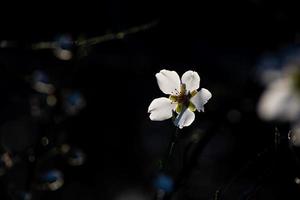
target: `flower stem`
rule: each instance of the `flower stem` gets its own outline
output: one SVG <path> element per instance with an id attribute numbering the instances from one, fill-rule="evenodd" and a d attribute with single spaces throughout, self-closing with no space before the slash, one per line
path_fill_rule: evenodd
<path id="1" fill-rule="evenodd" d="M 177 127 L 173 135 L 168 147 L 168 154 L 166 154 L 166 156 L 162 170 L 168 170 L 168 169 L 171 159 L 173 156 L 175 149 L 175 145 L 177 141 L 179 134 L 179 128 Z"/>
<path id="2" fill-rule="evenodd" d="M 179 129 L 177 126 L 176 129 L 173 135 L 172 136 L 170 143 L 169 142 L 167 153 L 162 165 L 161 169 L 160 170 L 161 172 L 165 172 L 169 170 L 169 165 L 175 151 L 175 147 L 179 134 Z M 164 200 L 166 197 L 167 193 L 163 190 L 159 188 L 158 188 L 156 192 L 155 199 L 156 200 Z"/>

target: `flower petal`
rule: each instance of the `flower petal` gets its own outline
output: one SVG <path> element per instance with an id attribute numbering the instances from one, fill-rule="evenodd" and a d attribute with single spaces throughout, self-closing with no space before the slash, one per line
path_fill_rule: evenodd
<path id="1" fill-rule="evenodd" d="M 148 111 L 149 114 L 150 112 L 150 119 L 154 121 L 160 121 L 165 120 L 171 118 L 173 114 L 173 110 L 175 109 L 176 105 L 176 103 L 173 103 L 170 99 L 163 97 L 159 98 L 157 98 L 153 100 L 149 106 Z"/>
<path id="2" fill-rule="evenodd" d="M 184 127 L 191 125 L 191 124 L 194 120 L 195 118 L 195 114 L 188 109 L 185 109 L 184 111 L 177 115 L 176 119 L 174 121 L 175 126 L 179 127 L 181 129 Z"/>
<path id="3" fill-rule="evenodd" d="M 196 109 L 200 112 L 200 111 L 204 112 L 204 106 L 212 96 L 212 95 L 207 89 L 203 88 L 197 93 L 197 94 L 190 99 L 191 102 L 195 105 Z"/>
<path id="4" fill-rule="evenodd" d="M 273 82 L 263 94 L 259 102 L 258 107 L 258 113 L 261 118 L 265 120 L 271 120 L 290 121 L 294 121 L 299 118 L 300 108 L 300 99 L 296 91 L 294 91 L 293 86 L 291 80 L 287 79 L 280 79 Z"/>
<path id="5" fill-rule="evenodd" d="M 158 85 L 161 91 L 166 94 L 175 94 L 175 93 L 180 91 L 180 79 L 178 75 L 175 71 L 171 71 L 167 70 L 163 69 L 165 70 L 162 70 L 158 73 L 156 75 Z"/>
<path id="6" fill-rule="evenodd" d="M 182 83 L 186 85 L 186 90 L 189 91 L 193 91 L 198 89 L 200 85 L 200 78 L 197 72 L 189 70 L 190 71 L 188 71 L 183 74 L 181 79 Z"/>

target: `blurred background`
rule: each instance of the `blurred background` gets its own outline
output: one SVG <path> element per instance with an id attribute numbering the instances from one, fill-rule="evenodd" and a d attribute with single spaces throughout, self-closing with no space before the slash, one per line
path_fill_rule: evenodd
<path id="1" fill-rule="evenodd" d="M 289 126 L 283 123 L 270 123 L 263 121 L 257 116 L 256 109 L 259 98 L 264 89 L 260 76 L 266 67 L 280 67 L 280 58 L 296 51 L 299 44 L 299 18 L 296 4 L 291 1 L 274 2 L 269 0 L 183 2 L 135 1 L 108 0 L 94 4 L 79 2 L 74 5 L 55 2 L 34 7 L 9 5 L 1 15 L 0 52 L 0 86 L 1 90 L 0 109 L 0 140 L 1 144 L 0 179 L 0 199 L 51 199 L 94 200 L 98 199 L 129 200 L 146 200 L 154 198 L 156 190 L 162 188 L 173 193 L 168 195 L 167 199 L 193 200 L 200 199 L 300 199 L 298 159 L 290 149 L 287 141 Z M 164 156 L 175 128 L 170 120 L 155 122 L 150 121 L 147 111 L 152 99 L 163 96 L 156 83 L 155 74 L 162 69 L 176 70 L 180 75 L 189 70 L 196 70 L 201 78 L 201 86 L 210 90 L 213 96 L 206 106 L 206 113 L 197 113 L 195 123 L 182 130 L 167 176 L 159 173 L 159 163 Z"/>

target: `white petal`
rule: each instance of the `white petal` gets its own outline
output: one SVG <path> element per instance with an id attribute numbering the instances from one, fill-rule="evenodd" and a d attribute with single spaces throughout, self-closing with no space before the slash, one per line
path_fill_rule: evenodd
<path id="1" fill-rule="evenodd" d="M 170 99 L 163 97 L 159 98 L 157 98 L 153 100 L 149 106 L 148 111 L 149 114 L 150 112 L 150 119 L 154 121 L 160 121 L 165 120 L 171 118 L 173 113 L 172 110 L 174 110 L 176 106 L 177 105 L 170 100 Z"/>
<path id="2" fill-rule="evenodd" d="M 182 76 L 182 80 L 181 78 L 182 83 L 186 85 L 186 90 L 189 91 L 193 91 L 198 89 L 200 85 L 200 78 L 197 72 L 193 71 L 189 71 L 185 72 Z"/>
<path id="3" fill-rule="evenodd" d="M 259 102 L 258 107 L 258 113 L 262 119 L 267 120 L 271 120 L 292 121 L 298 119 L 300 112 L 300 99 L 296 92 L 293 90 L 293 86 L 289 79 L 279 79 L 271 84 L 267 90 L 263 94 Z"/>
<path id="4" fill-rule="evenodd" d="M 165 70 L 162 70 L 158 73 L 156 75 L 158 85 L 161 91 L 166 94 L 176 93 L 176 89 L 178 93 L 179 90 L 180 92 L 180 79 L 178 75 L 175 71 L 171 71 L 167 70 L 163 69 Z"/>
<path id="5" fill-rule="evenodd" d="M 189 109 L 185 109 L 184 111 L 179 114 L 178 115 L 174 121 L 175 126 L 179 127 L 181 129 L 184 127 L 191 125 L 191 124 L 194 120 L 195 118 L 195 114 L 191 111 Z"/>
<path id="6" fill-rule="evenodd" d="M 197 110 L 200 112 L 200 111 L 204 112 L 204 106 L 212 96 L 212 95 L 207 89 L 203 88 L 198 92 L 196 92 L 198 93 L 189 100 L 195 105 Z"/>

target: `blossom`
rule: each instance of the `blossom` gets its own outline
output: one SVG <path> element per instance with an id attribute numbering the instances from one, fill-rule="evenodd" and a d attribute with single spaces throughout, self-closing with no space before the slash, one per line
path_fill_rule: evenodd
<path id="1" fill-rule="evenodd" d="M 271 82 L 267 87 L 266 91 L 263 93 L 258 105 L 258 113 L 261 118 L 265 120 L 275 120 L 279 121 L 288 122 L 291 124 L 291 129 L 289 135 L 290 143 L 296 146 L 300 146 L 300 69 L 296 66 L 287 66 L 281 71 L 281 75 L 276 79 Z"/>
<path id="2" fill-rule="evenodd" d="M 300 72 L 298 68 L 292 67 L 287 67 L 281 72 L 282 74 L 280 77 L 270 83 L 267 87 L 266 91 L 263 93 L 258 105 L 258 113 L 261 118 L 265 120 L 276 120 L 295 123 L 294 122 L 300 120 L 300 94 L 299 90 L 300 76 Z"/>
<path id="3" fill-rule="evenodd" d="M 200 78 L 197 72 L 189 70 L 182 75 L 181 81 L 179 75 L 175 71 L 171 71 L 163 69 L 158 73 L 156 75 L 157 82 L 160 89 L 164 94 L 169 95 L 169 97 L 162 97 L 154 99 L 149 106 L 148 111 L 150 114 L 150 119 L 154 121 L 160 121 L 168 119 L 172 117 L 174 113 L 177 113 L 174 123 L 177 127 L 182 128 L 190 125 L 194 121 L 195 117 L 194 111 L 204 112 L 204 106 L 212 96 L 210 92 L 207 89 L 203 88 L 201 90 L 197 91 L 200 86 Z"/>

